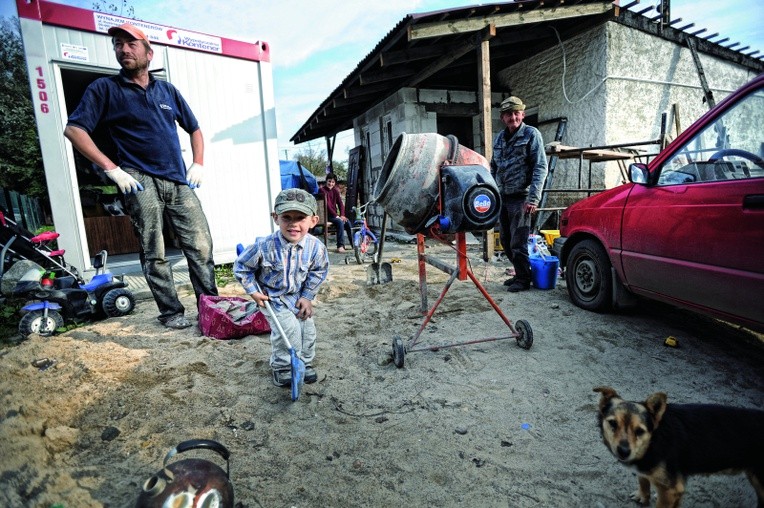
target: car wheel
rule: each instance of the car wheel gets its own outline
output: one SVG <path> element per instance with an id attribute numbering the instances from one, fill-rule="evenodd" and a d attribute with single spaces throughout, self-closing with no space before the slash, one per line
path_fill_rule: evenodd
<path id="1" fill-rule="evenodd" d="M 132 293 L 128 290 L 124 288 L 116 288 L 110 290 L 103 296 L 102 305 L 102 309 L 108 317 L 117 317 L 127 315 L 134 309 L 135 303 L 135 299 Z"/>
<path id="2" fill-rule="evenodd" d="M 611 264 L 603 247 L 596 240 L 587 239 L 575 245 L 570 252 L 566 265 L 566 281 L 569 295 L 574 304 L 584 309 L 592 311 L 609 311 L 612 307 L 612 285 Z"/>

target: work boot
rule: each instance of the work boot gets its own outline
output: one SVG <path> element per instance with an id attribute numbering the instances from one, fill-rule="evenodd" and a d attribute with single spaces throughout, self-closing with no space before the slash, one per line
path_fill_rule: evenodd
<path id="1" fill-rule="evenodd" d="M 181 314 L 177 314 L 163 323 L 166 327 L 174 329 L 184 329 L 192 326 L 192 323 Z"/>
<path id="2" fill-rule="evenodd" d="M 530 285 L 529 283 L 525 283 L 521 281 L 516 280 L 508 287 L 507 291 L 515 293 L 517 292 L 524 291 L 530 289 Z"/>

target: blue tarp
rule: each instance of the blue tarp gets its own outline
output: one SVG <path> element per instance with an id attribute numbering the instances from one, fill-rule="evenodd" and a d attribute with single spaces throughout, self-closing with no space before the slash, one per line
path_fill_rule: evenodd
<path id="1" fill-rule="evenodd" d="M 280 164 L 281 186 L 282 190 L 292 188 L 303 188 L 314 195 L 319 193 L 318 183 L 315 177 L 307 168 L 303 167 L 297 161 L 279 160 Z M 305 185 L 302 184 L 304 178 Z"/>

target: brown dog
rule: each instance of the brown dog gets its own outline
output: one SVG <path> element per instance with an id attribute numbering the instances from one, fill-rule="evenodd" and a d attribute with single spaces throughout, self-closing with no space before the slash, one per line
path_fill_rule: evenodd
<path id="1" fill-rule="evenodd" d="M 657 508 L 679 507 L 684 493 L 687 477 L 696 474 L 745 471 L 756 492 L 759 508 L 764 507 L 764 411 L 715 405 L 689 404 L 667 404 L 666 393 L 654 393 L 643 402 L 624 401 L 611 387 L 596 387 L 593 391 L 601 393 L 598 420 L 603 441 L 612 454 L 624 465 L 634 467 L 638 473 L 639 489 L 632 494 L 632 499 L 641 504 L 650 504 L 650 484 L 657 490 Z"/>

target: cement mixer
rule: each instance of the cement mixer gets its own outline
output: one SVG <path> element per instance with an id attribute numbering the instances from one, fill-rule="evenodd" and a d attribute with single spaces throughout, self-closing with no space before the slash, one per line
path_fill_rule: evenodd
<path id="1" fill-rule="evenodd" d="M 465 232 L 491 229 L 498 219 L 502 207 L 498 186 L 490 174 L 488 163 L 482 155 L 459 145 L 456 136 L 445 137 L 435 133 L 415 134 L 402 133 L 396 140 L 388 155 L 375 188 L 374 200 L 384 208 L 386 214 L 417 238 L 417 257 L 419 265 L 419 284 L 421 300 L 421 310 L 425 317 L 418 330 L 407 344 L 401 336 L 395 336 L 392 341 L 392 359 L 397 368 L 403 368 L 406 353 L 421 351 L 435 351 L 445 348 L 514 338 L 521 349 L 529 349 L 533 343 L 533 333 L 530 324 L 522 319 L 513 325 L 473 273 L 469 264 Z M 511 331 L 509 336 L 469 340 L 458 343 L 427 346 L 417 345 L 423 332 L 454 281 L 470 279 Z M 425 263 L 451 274 L 435 304 L 428 311 Z M 456 255 L 456 263 L 452 265 L 425 253 L 425 242 L 427 236 L 452 247 Z"/>
<path id="2" fill-rule="evenodd" d="M 443 233 L 489 230 L 497 222 L 501 206 L 501 201 L 497 185 L 490 174 L 488 162 L 483 156 L 459 144 L 455 135 L 447 137 L 434 133 L 410 134 L 402 133 L 395 141 L 389 153 L 374 190 L 374 200 L 381 205 L 387 214 L 410 234 L 425 234 L 434 225 Z"/>

